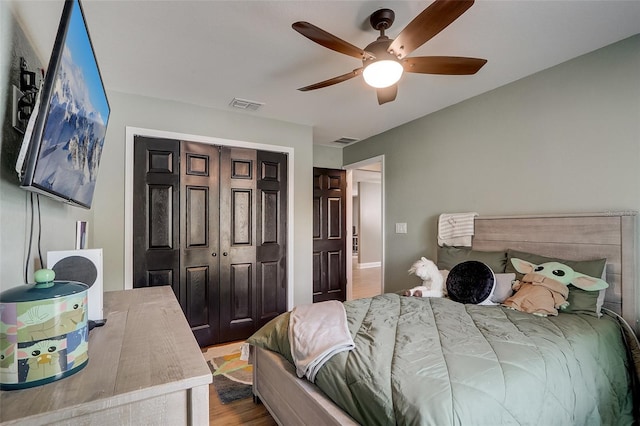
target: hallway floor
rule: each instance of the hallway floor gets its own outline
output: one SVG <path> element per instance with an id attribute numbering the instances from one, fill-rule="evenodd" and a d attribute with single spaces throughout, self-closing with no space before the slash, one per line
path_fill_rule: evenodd
<path id="1" fill-rule="evenodd" d="M 353 274 L 353 279 L 352 298 L 355 299 L 375 296 L 381 294 L 381 267 L 379 267 L 360 269 L 356 268 L 357 263 L 354 261 Z"/>

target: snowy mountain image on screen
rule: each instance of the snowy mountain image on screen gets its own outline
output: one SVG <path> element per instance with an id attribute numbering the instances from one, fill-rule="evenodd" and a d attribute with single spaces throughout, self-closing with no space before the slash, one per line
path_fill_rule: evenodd
<path id="1" fill-rule="evenodd" d="M 80 66 L 75 63 L 66 45 L 55 81 L 34 178 L 35 183 L 63 196 L 89 206 L 93 197 L 98 168 L 106 131 L 106 122 L 97 109 L 92 105 L 89 95 L 89 89 Z"/>

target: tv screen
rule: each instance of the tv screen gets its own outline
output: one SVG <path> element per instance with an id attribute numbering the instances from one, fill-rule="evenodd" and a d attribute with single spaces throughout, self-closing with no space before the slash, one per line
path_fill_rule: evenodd
<path id="1" fill-rule="evenodd" d="M 66 0 L 51 57 L 37 103 L 26 131 L 20 156 L 16 165 L 22 187 L 77 206 L 91 208 L 100 160 L 104 142 L 110 110 L 99 69 L 87 27 L 82 6 L 78 0 Z"/>

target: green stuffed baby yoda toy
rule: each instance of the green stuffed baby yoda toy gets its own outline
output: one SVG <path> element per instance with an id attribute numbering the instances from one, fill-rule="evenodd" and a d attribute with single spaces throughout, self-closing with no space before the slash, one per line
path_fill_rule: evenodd
<path id="1" fill-rule="evenodd" d="M 517 271 L 525 275 L 520 281 L 516 281 L 512 288 L 515 293 L 504 301 L 503 305 L 516 310 L 541 316 L 558 315 L 558 309 L 564 309 L 570 304 L 567 300 L 569 290 L 567 286 L 571 284 L 585 291 L 597 291 L 607 288 L 608 284 L 601 279 L 588 276 L 575 271 L 570 267 L 564 264 L 556 262 L 549 262 L 537 265 L 514 257 L 511 261 Z"/>

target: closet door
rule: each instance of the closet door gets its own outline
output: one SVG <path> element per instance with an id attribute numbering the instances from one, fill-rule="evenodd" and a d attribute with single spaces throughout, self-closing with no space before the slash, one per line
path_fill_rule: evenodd
<path id="1" fill-rule="evenodd" d="M 287 246 L 286 236 L 287 228 L 287 154 L 272 152 L 258 151 L 258 178 L 257 185 L 258 193 L 256 206 L 257 210 L 257 240 L 256 261 L 257 273 L 256 277 L 257 293 L 256 307 L 257 311 L 257 329 L 281 313 L 287 311 L 287 272 L 286 254 Z"/>
<path id="2" fill-rule="evenodd" d="M 134 151 L 134 286 L 171 285 L 199 344 L 203 346 L 246 338 L 271 319 L 286 310 L 287 172 L 287 158 L 286 154 L 217 146 L 183 141 L 136 137 Z"/>
<path id="3" fill-rule="evenodd" d="M 220 302 L 219 306 L 220 320 L 220 342 L 243 339 L 252 334 L 256 326 L 255 318 L 256 284 L 256 165 L 257 156 L 255 150 L 237 148 L 221 147 L 220 159 Z"/>
<path id="4" fill-rule="evenodd" d="M 179 285 L 180 239 L 179 235 L 180 151 L 179 141 L 136 136 L 134 143 L 133 231 L 134 235 L 133 247 L 134 269 L 133 284 L 134 288 L 163 285 L 171 285 L 177 297 L 179 297 Z"/>
<path id="5" fill-rule="evenodd" d="M 182 213 L 180 217 L 180 227 L 181 231 L 180 244 L 181 249 L 179 299 L 186 317 L 200 346 L 207 346 L 218 342 L 219 254 L 219 150 L 217 146 L 188 142 L 181 142 L 181 153 L 180 209 Z"/>

